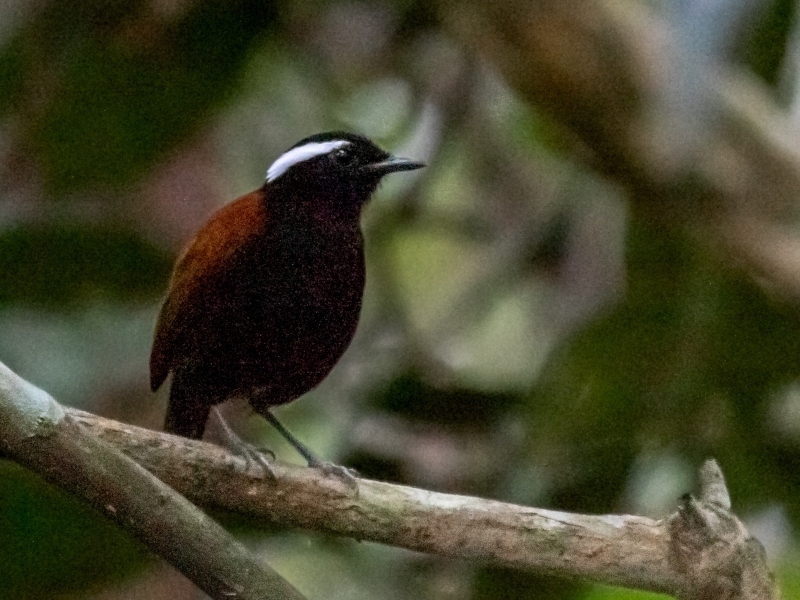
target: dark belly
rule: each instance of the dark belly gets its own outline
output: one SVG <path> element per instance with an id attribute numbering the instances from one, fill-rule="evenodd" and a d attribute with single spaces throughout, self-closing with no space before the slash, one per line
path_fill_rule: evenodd
<path id="1" fill-rule="evenodd" d="M 332 369 L 349 345 L 357 327 L 364 285 L 363 255 L 360 246 L 351 246 L 347 252 L 317 253 L 312 260 L 307 256 L 278 256 L 255 264 L 241 265 L 230 281 L 243 282 L 226 288 L 227 294 L 212 296 L 223 299 L 218 306 L 206 306 L 198 316 L 195 340 L 204 340 L 203 344 L 189 342 L 185 373 L 211 402 L 219 402 L 233 396 L 247 396 L 256 409 L 289 402 L 318 385 Z"/>
<path id="2" fill-rule="evenodd" d="M 250 396 L 251 402 L 272 405 L 289 402 L 315 387 L 327 376 L 350 344 L 357 326 L 361 303 L 342 294 L 337 297 L 330 297 L 325 305 L 313 306 L 302 304 L 293 310 L 269 311 L 264 322 L 257 325 L 261 333 L 252 337 L 244 336 L 240 339 L 249 339 L 230 357 L 236 362 L 226 360 L 228 369 L 236 374 L 235 393 Z"/>

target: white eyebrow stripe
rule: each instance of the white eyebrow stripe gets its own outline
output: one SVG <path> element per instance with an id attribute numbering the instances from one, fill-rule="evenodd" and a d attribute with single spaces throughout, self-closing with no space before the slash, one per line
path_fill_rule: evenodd
<path id="1" fill-rule="evenodd" d="M 327 142 L 313 142 L 291 149 L 279 157 L 269 168 L 267 172 L 267 182 L 272 182 L 290 168 L 296 164 L 327 153 L 343 146 L 352 143 L 345 140 L 335 140 Z"/>

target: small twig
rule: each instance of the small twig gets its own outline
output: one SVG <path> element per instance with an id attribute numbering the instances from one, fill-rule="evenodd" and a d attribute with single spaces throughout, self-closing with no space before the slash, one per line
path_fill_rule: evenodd
<path id="1" fill-rule="evenodd" d="M 716 461 L 708 460 L 700 470 L 701 495 L 697 500 L 687 494 L 678 512 L 668 521 L 673 543 L 672 562 L 676 569 L 684 575 L 686 588 L 677 594 L 681 598 L 696 600 L 772 600 L 779 597 L 768 571 L 764 568 L 765 556 L 763 548 L 759 542 L 749 534 L 741 522 L 730 511 L 730 497 L 721 471 Z"/>

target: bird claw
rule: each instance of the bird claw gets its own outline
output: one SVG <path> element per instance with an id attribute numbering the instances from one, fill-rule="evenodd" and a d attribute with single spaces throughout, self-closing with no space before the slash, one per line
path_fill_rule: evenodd
<path id="1" fill-rule="evenodd" d="M 271 463 L 276 459 L 275 453 L 271 450 L 267 448 L 261 446 L 257 447 L 253 446 L 254 450 L 263 457 L 263 455 L 268 455 L 269 457 L 268 461 Z"/>
<path id="2" fill-rule="evenodd" d="M 230 449 L 235 453 L 244 458 L 246 465 L 246 471 L 249 472 L 252 465 L 255 463 L 260 466 L 264 477 L 275 481 L 277 477 L 272 465 L 272 461 L 276 458 L 274 454 L 271 450 L 257 448 L 250 444 L 238 438 L 239 443 L 234 446 L 232 445 Z M 270 455 L 268 459 L 266 455 Z"/>
<path id="3" fill-rule="evenodd" d="M 271 450 L 267 450 L 265 452 L 245 442 L 246 450 L 244 458 L 246 462 L 248 472 L 250 469 L 250 465 L 251 461 L 258 463 L 265 478 L 275 481 L 278 477 L 275 473 L 275 469 L 272 468 L 272 463 L 275 459 L 275 453 Z M 268 453 L 269 458 L 266 457 Z"/>
<path id="4" fill-rule="evenodd" d="M 235 454 L 243 458 L 246 464 L 245 468 L 248 473 L 253 462 L 261 466 L 262 470 L 263 476 L 275 481 L 277 477 L 271 463 L 275 458 L 275 454 L 270 450 L 257 448 L 241 439 L 230 427 L 224 419 L 217 408 L 214 406 L 214 411 L 221 425 L 226 438 L 228 449 Z M 264 454 L 269 454 L 269 460 Z"/>
<path id="5" fill-rule="evenodd" d="M 309 464 L 309 467 L 319 469 L 323 474 L 337 478 L 341 481 L 358 496 L 359 491 L 358 482 L 358 472 L 352 469 L 326 461 L 315 461 Z"/>

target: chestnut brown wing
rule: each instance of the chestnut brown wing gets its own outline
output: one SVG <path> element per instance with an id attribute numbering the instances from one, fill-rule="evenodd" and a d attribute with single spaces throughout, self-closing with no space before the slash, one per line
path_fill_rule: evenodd
<path id="1" fill-rule="evenodd" d="M 194 237 L 178 260 L 172 274 L 166 299 L 161 309 L 157 322 L 154 342 L 150 357 L 150 382 L 153 392 L 160 387 L 168 375 L 184 357 L 181 352 L 187 331 L 197 325 L 196 321 L 204 303 L 204 292 L 215 287 L 218 279 L 223 275 L 227 264 L 239 249 L 263 235 L 267 224 L 267 213 L 263 190 L 257 190 L 230 203 L 216 212 Z"/>

